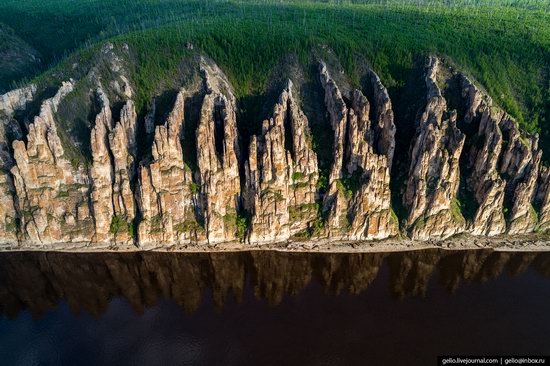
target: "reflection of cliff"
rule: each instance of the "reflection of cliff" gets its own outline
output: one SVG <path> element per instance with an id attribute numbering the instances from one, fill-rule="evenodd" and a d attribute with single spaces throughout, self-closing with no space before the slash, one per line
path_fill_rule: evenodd
<path id="1" fill-rule="evenodd" d="M 250 285 L 256 298 L 267 301 L 271 305 L 277 305 L 285 296 L 298 294 L 312 282 L 317 282 L 330 293 L 337 294 L 343 291 L 356 294 L 366 290 L 375 280 L 384 263 L 388 264 L 391 292 L 396 297 L 425 296 L 431 279 L 438 279 L 439 284 L 453 293 L 461 283 L 482 282 L 494 279 L 504 272 L 518 276 L 531 266 L 542 275 L 550 277 L 550 253 L 505 253 L 483 250 L 457 252 L 429 250 L 400 253 L 331 254 L 309 253 L 251 252 L 221 253 L 123 253 L 88 254 L 58 253 L 0 253 L 0 314 L 15 317 L 22 309 L 29 309 L 36 318 L 62 301 L 66 302 L 75 313 L 84 310 L 97 317 L 101 316 L 112 298 L 120 296 L 125 298 L 137 312 L 154 305 L 162 298 L 172 300 L 189 313 L 198 309 L 204 296 L 210 293 L 216 306 L 221 309 L 228 297 L 233 297 L 238 301 L 242 298 L 246 285 Z"/>

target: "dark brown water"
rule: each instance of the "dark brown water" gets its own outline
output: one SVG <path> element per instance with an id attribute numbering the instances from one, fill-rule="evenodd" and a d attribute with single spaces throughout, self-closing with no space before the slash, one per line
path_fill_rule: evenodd
<path id="1" fill-rule="evenodd" d="M 135 253 L 123 254 L 0 253 L 0 365 L 423 365 L 435 365 L 437 354 L 550 354 L 550 253 L 497 253 L 489 251 L 454 252 L 429 250 L 391 254 L 300 254 L 263 252 L 218 254 Z"/>

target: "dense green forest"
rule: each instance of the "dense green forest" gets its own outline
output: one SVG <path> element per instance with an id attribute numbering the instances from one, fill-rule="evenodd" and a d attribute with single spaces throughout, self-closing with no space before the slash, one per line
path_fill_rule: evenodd
<path id="1" fill-rule="evenodd" d="M 353 81 L 358 57 L 366 60 L 378 72 L 391 93 L 397 93 L 404 84 L 417 56 L 433 53 L 445 56 L 484 86 L 495 101 L 508 111 L 528 131 L 541 133 L 543 147 L 550 146 L 550 77 L 550 2 L 546 0 L 402 0 L 311 1 L 287 0 L 272 1 L 184 0 L 4 0 L 0 5 L 1 34 L 0 55 L 17 55 L 17 49 L 25 49 L 38 56 L 40 64 L 19 65 L 15 73 L 12 66 L 23 57 L 11 57 L 12 64 L 3 63 L 0 72 L 0 89 L 4 91 L 34 78 L 43 79 L 56 70 L 64 68 L 75 58 L 84 59 L 105 39 L 127 43 L 136 51 L 135 79 L 138 92 L 138 105 L 144 106 L 159 84 L 173 76 L 186 49 L 184 45 L 190 43 L 213 58 L 227 72 L 240 98 L 262 93 L 271 71 L 286 54 L 293 53 L 305 61 L 313 48 L 326 45 L 333 50 Z"/>

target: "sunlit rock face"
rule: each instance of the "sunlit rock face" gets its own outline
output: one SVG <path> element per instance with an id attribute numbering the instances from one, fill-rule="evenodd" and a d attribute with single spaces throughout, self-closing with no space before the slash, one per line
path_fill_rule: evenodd
<path id="1" fill-rule="evenodd" d="M 91 136 L 91 147 L 93 160 L 90 172 L 92 183 L 91 197 L 96 227 L 94 242 L 126 242 L 134 240 L 128 227 L 136 216 L 135 201 L 129 182 L 134 179 L 136 148 L 136 114 L 133 102 L 129 99 L 123 107 L 120 114 L 120 120 L 114 123 L 108 99 L 103 90 L 99 89 L 98 96 L 101 106 L 101 111 L 96 117 L 95 124 Z M 120 227 L 114 228 L 114 224 L 125 228 Z"/>
<path id="2" fill-rule="evenodd" d="M 371 121 L 370 102 L 359 89 L 352 90 L 350 97 L 344 97 L 332 77 L 325 63 L 321 63 L 319 68 L 321 81 L 325 94 L 325 103 L 334 138 L 333 147 L 333 160 L 328 181 L 328 189 L 323 201 L 323 211 L 327 217 L 326 227 L 328 235 L 352 240 L 381 239 L 396 235 L 398 231 L 398 223 L 391 211 L 390 202 L 390 169 L 395 143 L 393 121 L 386 102 L 383 97 L 377 96 L 375 108 L 378 113 L 374 113 L 376 119 Z M 377 77 L 373 76 L 375 95 L 385 95 Z M 389 129 L 384 134 L 379 131 L 385 128 Z M 381 140 L 375 141 L 377 134 Z M 382 147 L 379 152 L 378 144 Z"/>
<path id="3" fill-rule="evenodd" d="M 200 188 L 199 199 L 200 210 L 203 215 L 207 241 L 213 243 L 236 240 L 237 236 L 238 207 L 240 199 L 240 188 L 239 165 L 240 153 L 236 117 L 236 101 L 231 87 L 225 76 L 217 66 L 205 64 L 200 68 L 204 78 L 205 92 L 200 114 L 200 120 L 196 133 L 197 147 L 197 162 Z"/>
<path id="4" fill-rule="evenodd" d="M 461 81 L 467 109 L 464 119 L 464 123 L 478 130 L 470 139 L 470 148 L 465 156 L 467 163 L 463 174 L 466 178 L 466 183 L 471 187 L 477 208 L 470 226 L 470 232 L 476 235 L 486 235 L 490 236 L 504 233 L 515 234 L 532 232 L 540 219 L 542 225 L 546 209 L 541 207 L 540 218 L 533 205 L 537 199 L 544 201 L 544 177 L 540 176 L 542 152 L 538 147 L 538 136 L 522 136 L 516 124 L 511 117 L 504 112 L 494 108 L 492 100 L 481 92 L 469 79 L 463 76 Z"/>
<path id="5" fill-rule="evenodd" d="M 189 167 L 184 163 L 182 149 L 184 121 L 184 103 L 186 94 L 186 90 L 179 90 L 175 102 L 166 121 L 155 128 L 151 163 L 142 163 L 139 168 L 138 203 L 142 215 L 139 227 L 139 241 L 144 247 L 156 242 L 170 243 L 180 241 L 188 241 L 192 239 L 201 237 L 203 234 L 196 222 L 195 212 L 193 204 L 194 199 L 192 174 Z"/>
<path id="6" fill-rule="evenodd" d="M 0 96 L 0 231 L 2 234 L 0 237 L 0 243 L 10 243 L 18 240 L 18 223 L 19 216 L 17 202 L 14 198 L 15 194 L 15 189 L 13 176 L 10 171 L 15 162 L 11 149 L 11 139 L 23 139 L 23 131 L 18 121 L 14 118 L 14 114 L 24 109 L 33 101 L 36 91 L 36 85 L 31 85 L 24 88 L 14 90 Z"/>
<path id="7" fill-rule="evenodd" d="M 52 98 L 43 101 L 39 114 L 28 127 L 27 142 L 15 140 L 12 145 L 15 165 L 10 169 L 14 179 L 17 204 L 20 210 L 20 228 L 22 237 L 34 243 L 44 245 L 62 242 L 91 241 L 93 237 L 93 220 L 88 198 L 90 179 L 83 168 L 75 169 L 66 155 L 57 130 L 55 115 L 59 102 L 73 90 L 73 83 L 69 81 L 63 84 Z"/>
<path id="8" fill-rule="evenodd" d="M 293 83 L 289 80 L 274 108 L 273 117 L 263 122 L 261 136 L 253 136 L 249 148 L 249 158 L 245 165 L 246 189 L 244 199 L 246 208 L 251 214 L 251 226 L 247 240 L 252 243 L 274 242 L 288 239 L 291 235 L 307 228 L 317 215 L 316 195 L 318 175 L 317 158 L 311 147 L 311 140 L 308 121 L 293 94 Z M 284 141 L 289 136 L 293 137 L 291 141 Z"/>
<path id="9" fill-rule="evenodd" d="M 460 233 L 482 236 L 523 234 L 550 229 L 550 174 L 538 145 L 538 136 L 522 132 L 513 118 L 494 104 L 483 88 L 439 57 L 426 58 L 420 85 L 407 86 L 419 90 L 420 102 L 411 106 L 418 110 L 415 117 L 403 122 L 394 114 L 392 100 L 380 78 L 368 66 L 361 70 L 361 87 L 354 84 L 334 59 L 315 59 L 310 77 L 283 68 L 265 96 L 262 116 L 246 116 L 241 98 L 221 67 L 200 53 L 182 61 L 181 73 L 170 90 L 159 89 L 149 103 L 141 101 L 130 71 L 131 51 L 127 45 L 107 44 L 100 49 L 92 66 L 75 66 L 78 76 L 46 89 L 31 85 L 0 96 L 0 244 L 6 247 L 39 247 L 45 249 L 79 245 L 114 249 L 135 247 L 145 249 L 238 242 L 243 246 L 310 240 L 354 241 L 407 238 L 419 241 L 442 240 Z M 396 147 L 396 132 L 406 123 L 414 133 Z M 397 186 L 402 195 L 390 189 Z"/>
<path id="10" fill-rule="evenodd" d="M 432 56 L 427 62 L 425 79 L 427 92 L 426 99 L 426 106 L 420 120 L 411 150 L 410 165 L 404 203 L 409 212 L 407 223 L 413 239 L 445 238 L 463 231 L 465 227 L 465 221 L 456 203 L 459 181 L 459 159 L 464 145 L 465 137 L 456 125 L 456 113 L 449 113 L 446 102 L 437 84 L 436 79 L 439 68 L 439 60 Z"/>

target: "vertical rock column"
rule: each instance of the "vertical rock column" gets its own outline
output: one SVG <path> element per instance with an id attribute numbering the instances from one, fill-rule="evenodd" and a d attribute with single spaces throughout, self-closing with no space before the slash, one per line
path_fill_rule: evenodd
<path id="1" fill-rule="evenodd" d="M 503 137 L 498 125 L 503 116 L 501 112 L 491 111 L 492 100 L 486 96 L 466 77 L 462 75 L 460 82 L 462 90 L 461 94 L 465 107 L 463 122 L 463 127 L 474 134 L 469 138 L 470 149 L 464 152 L 466 163 L 464 174 L 468 190 L 472 192 L 474 203 L 476 207 L 472 221 L 469 226 L 469 231 L 474 235 L 485 235 L 492 236 L 505 232 L 506 226 L 503 212 L 504 192 L 505 182 L 500 176 L 497 169 L 498 160 L 502 149 Z"/>
<path id="2" fill-rule="evenodd" d="M 540 164 L 542 157 L 542 151 L 538 149 L 538 136 L 533 136 L 529 139 L 522 137 L 515 123 L 508 115 L 501 123 L 501 128 L 508 136 L 508 142 L 501 158 L 501 174 L 511 178 L 508 180 L 507 191 L 511 201 L 507 230 L 509 234 L 516 234 L 532 232 L 537 224 L 537 213 L 532 205 L 537 185 Z"/>
<path id="3" fill-rule="evenodd" d="M 371 100 L 374 118 L 373 122 L 375 150 L 380 154 L 385 155 L 387 158 L 389 169 L 391 170 L 395 149 L 395 141 L 396 127 L 394 121 L 394 115 L 391 102 L 388 91 L 383 85 L 377 74 L 372 71 L 370 71 L 368 76 L 372 93 L 373 100 Z"/>
<path id="4" fill-rule="evenodd" d="M 152 163 L 142 163 L 139 169 L 138 201 L 142 217 L 139 226 L 139 245 L 148 246 L 155 244 L 166 244 L 180 242 L 196 241 L 203 239 L 203 229 L 196 219 L 194 204 L 195 186 L 193 182 L 191 169 L 184 163 L 183 157 L 182 142 L 184 123 L 184 107 L 186 94 L 185 90 L 180 90 L 176 98 L 173 108 L 164 124 L 156 127 L 152 149 Z"/>
<path id="5" fill-rule="evenodd" d="M 398 234 L 398 224 L 391 212 L 389 183 L 390 179 L 389 171 L 395 145 L 394 139 L 395 127 L 393 123 L 393 113 L 388 110 L 391 105 L 377 77 L 372 77 L 371 81 L 375 97 L 375 121 L 370 121 L 370 103 L 360 90 L 354 90 L 350 97 L 350 106 L 346 105 L 345 100 L 335 82 L 330 76 L 326 65 L 322 63 L 320 67 L 321 82 L 325 90 L 325 101 L 334 135 L 333 155 L 334 159 L 329 178 L 329 188 L 323 202 L 323 210 L 327 216 L 327 224 L 329 235 L 353 240 L 386 238 Z M 344 180 L 348 180 L 350 188 L 345 186 Z M 376 141 L 377 135 L 380 140 Z"/>
<path id="6" fill-rule="evenodd" d="M 304 230 L 317 215 L 317 208 L 315 203 L 316 185 L 318 179 L 317 158 L 311 147 L 307 118 L 300 109 L 293 95 L 292 82 L 288 81 L 287 87 L 282 92 L 274 108 L 273 117 L 263 122 L 261 136 L 253 136 L 249 149 L 249 159 L 245 165 L 246 182 L 245 207 L 251 214 L 251 226 L 248 240 L 253 244 L 286 240 L 294 233 Z M 293 141 L 285 142 L 285 136 L 291 136 Z M 285 132 L 285 128 L 290 128 L 290 134 Z"/>
<path id="7" fill-rule="evenodd" d="M 502 147 L 502 134 L 498 126 L 498 119 L 503 117 L 501 113 L 493 117 L 488 110 L 483 113 L 477 134 L 473 136 L 477 143 L 472 145 L 469 157 L 469 175 L 467 181 L 474 193 L 474 196 L 478 206 L 475 213 L 470 229 L 473 235 L 486 235 L 491 236 L 503 233 L 506 229 L 506 225 L 503 212 L 504 192 L 505 182 L 499 175 L 496 168 L 498 160 Z"/>
<path id="8" fill-rule="evenodd" d="M 114 124 L 108 98 L 100 87 L 97 92 L 101 109 L 96 118 L 94 127 L 91 133 L 91 145 L 93 162 L 91 167 L 92 189 L 91 195 L 94 213 L 96 231 L 95 242 L 133 242 L 133 221 L 136 215 L 134 197 L 130 185 L 135 173 L 136 137 L 136 122 L 137 118 L 134 105 L 131 100 L 126 102 L 120 113 L 120 120 Z"/>
<path id="9" fill-rule="evenodd" d="M 19 206 L 21 210 L 21 224 L 22 232 L 25 238 L 35 243 L 51 243 L 91 241 L 94 233 L 90 208 L 88 204 L 89 186 L 89 179 L 82 167 L 76 168 L 72 166 L 66 155 L 57 132 L 55 120 L 55 114 L 60 101 L 73 90 L 73 83 L 65 82 L 54 97 L 44 101 L 41 107 L 40 113 L 29 126 L 29 130 L 27 138 L 28 142 L 17 140 L 13 142 L 14 157 L 16 164 L 11 170 L 14 177 Z"/>
<path id="10" fill-rule="evenodd" d="M 334 133 L 333 152 L 333 160 L 328 179 L 328 189 L 323 200 L 323 211 L 327 219 L 327 226 L 329 235 L 335 234 L 340 231 L 349 227 L 349 220 L 347 216 L 348 203 L 345 194 L 341 188 L 342 171 L 344 163 L 345 144 L 348 109 L 340 91 L 333 79 L 331 78 L 328 70 L 326 64 L 320 63 L 320 78 L 325 94 L 325 103 L 329 117 L 330 125 Z"/>
<path id="11" fill-rule="evenodd" d="M 18 238 L 17 225 L 17 218 L 18 220 L 17 210 L 14 199 L 15 191 L 14 183 L 9 173 L 3 170 L 0 170 L 0 244 L 17 242 Z"/>
<path id="12" fill-rule="evenodd" d="M 434 57 L 429 57 L 426 68 L 427 102 L 424 112 L 421 117 L 411 152 L 411 161 L 404 202 L 409 211 L 407 222 L 412 238 L 422 240 L 430 238 L 445 238 L 465 230 L 465 221 L 461 214 L 456 198 L 460 179 L 459 172 L 459 159 L 465 139 L 464 135 L 456 126 L 456 113 L 447 113 L 447 105 L 436 82 L 439 65 L 439 60 Z"/>
<path id="13" fill-rule="evenodd" d="M 510 214 L 508 229 L 508 234 L 516 234 L 532 232 L 535 228 L 538 220 L 538 216 L 532 204 L 536 190 L 540 164 L 542 156 L 542 151 L 538 151 L 533 157 L 522 181 L 518 183 L 514 191 L 513 203 Z"/>
<path id="14" fill-rule="evenodd" d="M 95 236 L 94 241 L 99 242 L 110 242 L 112 238 L 110 231 L 110 225 L 114 214 L 112 193 L 113 177 L 113 168 L 109 148 L 108 136 L 112 127 L 112 116 L 109 101 L 102 89 L 98 89 L 98 101 L 100 105 L 100 111 L 96 117 L 94 126 L 91 132 L 92 167 L 91 168 L 92 190 L 91 195 L 95 221 Z"/>
<path id="15" fill-rule="evenodd" d="M 200 207 L 205 222 L 206 236 L 209 243 L 213 243 L 236 240 L 238 228 L 237 224 L 240 195 L 239 156 L 238 134 L 237 130 L 235 108 L 236 102 L 229 85 L 220 70 L 216 67 L 202 67 L 202 72 L 204 79 L 206 93 L 203 100 L 199 124 L 196 132 L 197 144 L 197 160 L 199 172 L 200 192 Z"/>
<path id="16" fill-rule="evenodd" d="M 539 214 L 538 229 L 545 231 L 550 229 L 550 168 L 544 166 L 541 167 L 535 199 L 538 204 L 539 210 Z"/>
<path id="17" fill-rule="evenodd" d="M 542 153 L 538 148 L 538 136 L 522 137 L 513 119 L 504 112 L 492 107 L 492 100 L 481 92 L 468 78 L 461 76 L 462 94 L 466 107 L 464 119 L 465 129 L 475 129 L 478 123 L 477 131 L 471 138 L 466 167 L 467 182 L 474 195 L 477 207 L 470 229 L 473 235 L 497 235 L 507 231 L 511 234 L 526 233 L 534 230 L 537 223 L 537 214 L 532 205 L 536 195 L 539 200 L 544 196 L 540 188 L 537 194 L 537 182 Z M 544 210 L 541 210 L 541 219 L 544 219 Z M 509 213 L 505 219 L 505 212 Z"/>
<path id="18" fill-rule="evenodd" d="M 122 218 L 125 218 L 128 223 L 134 220 L 136 213 L 136 205 L 134 195 L 131 187 L 131 183 L 135 177 L 136 165 L 135 158 L 137 153 L 136 136 L 136 125 L 137 117 L 133 101 L 129 100 L 123 107 L 120 114 L 120 120 L 115 125 L 113 130 L 109 135 L 109 142 L 114 165 L 113 203 L 115 215 Z M 128 239 L 132 239 L 131 234 Z"/>
<path id="19" fill-rule="evenodd" d="M 311 222 L 316 219 L 319 211 L 317 200 L 317 185 L 319 177 L 317 156 L 313 150 L 311 132 L 309 128 L 309 123 L 307 118 L 299 106 L 299 102 L 293 91 L 293 85 L 289 79 L 287 87 L 281 96 L 280 101 L 284 103 L 285 97 L 287 102 L 286 111 L 290 129 L 290 136 L 292 137 L 291 148 L 291 153 L 290 196 L 289 204 L 290 222 L 290 229 L 291 235 L 299 232 L 309 227 Z"/>
<path id="20" fill-rule="evenodd" d="M 32 101 L 36 92 L 36 87 L 32 85 L 27 87 L 14 90 L 0 96 L 0 243 L 15 243 L 18 239 L 18 230 L 17 220 L 19 219 L 17 202 L 13 177 L 10 170 L 15 163 L 10 151 L 10 140 L 14 138 L 19 139 L 24 137 L 18 122 L 13 117 L 15 112 L 25 109 L 28 103 Z"/>
<path id="21" fill-rule="evenodd" d="M 370 239 L 383 239 L 398 234 L 398 223 L 391 211 L 390 182 L 390 169 L 391 163 L 387 154 L 393 154 L 393 140 L 383 144 L 386 148 L 385 153 L 376 153 L 375 148 L 377 144 L 376 136 L 393 136 L 389 126 L 390 131 L 384 131 L 380 126 L 381 120 L 376 120 L 372 123 L 369 119 L 370 105 L 366 98 L 359 90 L 355 90 L 352 99 L 352 107 L 349 111 L 348 118 L 348 131 L 347 174 L 352 176 L 360 174 L 358 191 L 354 193 L 349 204 L 348 215 L 350 222 L 350 227 L 348 233 L 348 238 L 353 240 Z M 393 122 L 388 125 L 393 127 Z"/>

